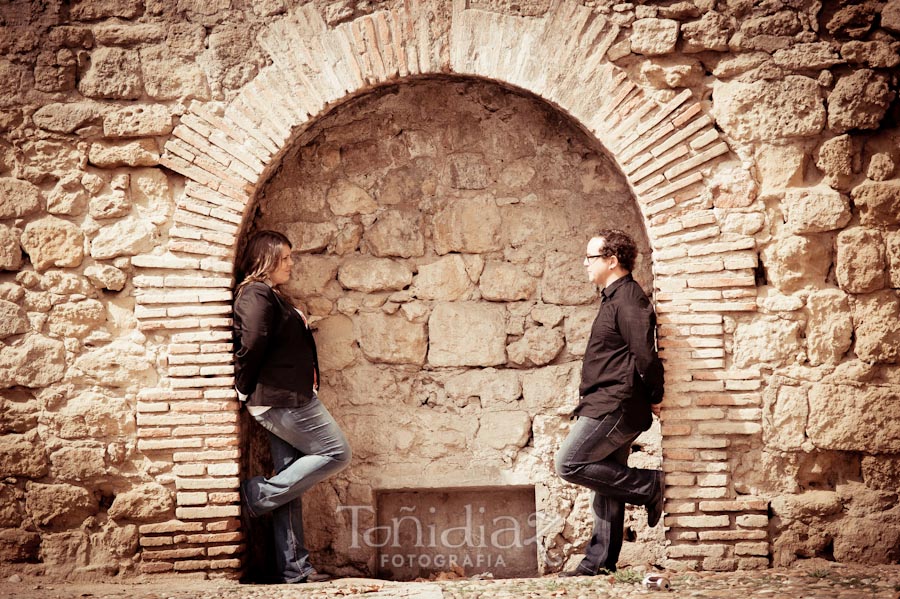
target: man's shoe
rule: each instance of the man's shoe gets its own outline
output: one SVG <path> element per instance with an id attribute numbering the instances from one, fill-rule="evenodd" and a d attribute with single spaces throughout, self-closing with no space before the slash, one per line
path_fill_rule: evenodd
<path id="1" fill-rule="evenodd" d="M 325 573 L 314 572 L 304 578 L 302 582 L 314 583 L 331 581 L 332 577 Z"/>
<path id="2" fill-rule="evenodd" d="M 658 471 L 656 478 L 657 484 L 653 494 L 646 505 L 648 520 L 648 526 L 652 528 L 656 526 L 659 522 L 663 513 L 664 503 L 664 488 L 663 471 Z"/>

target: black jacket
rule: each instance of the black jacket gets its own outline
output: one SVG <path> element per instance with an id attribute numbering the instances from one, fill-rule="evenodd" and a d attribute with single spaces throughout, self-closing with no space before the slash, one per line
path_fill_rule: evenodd
<path id="1" fill-rule="evenodd" d="M 312 398 L 314 386 L 319 379 L 316 347 L 312 333 L 294 307 L 280 297 L 264 282 L 252 282 L 240 292 L 234 303 L 234 336 L 236 389 L 249 396 L 248 405 L 280 407 L 298 407 Z"/>
<path id="2" fill-rule="evenodd" d="M 663 367 L 656 350 L 656 316 L 650 301 L 629 273 L 602 290 L 602 303 L 592 328 L 584 359 L 580 389 L 581 400 L 575 411 L 576 415 L 597 418 L 622 408 L 627 421 L 645 431 L 652 422 L 650 405 L 662 402 L 664 387 Z"/>

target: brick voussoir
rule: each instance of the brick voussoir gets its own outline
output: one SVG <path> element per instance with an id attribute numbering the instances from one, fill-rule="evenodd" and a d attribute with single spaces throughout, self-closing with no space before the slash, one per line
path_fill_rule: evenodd
<path id="1" fill-rule="evenodd" d="M 233 122 L 239 128 L 246 133 L 274 156 L 279 153 L 281 145 L 277 140 L 278 136 L 273 133 L 271 136 L 269 130 L 261 120 L 258 124 L 254 119 L 254 113 L 252 108 L 247 103 L 242 93 L 235 100 L 228 104 L 225 110 L 225 120 Z"/>
<path id="2" fill-rule="evenodd" d="M 222 168 L 226 168 L 233 158 L 226 152 L 212 144 L 203 134 L 191 128 L 183 120 L 173 131 L 173 135 L 182 142 L 188 145 L 195 155 L 204 156 L 217 163 Z"/>

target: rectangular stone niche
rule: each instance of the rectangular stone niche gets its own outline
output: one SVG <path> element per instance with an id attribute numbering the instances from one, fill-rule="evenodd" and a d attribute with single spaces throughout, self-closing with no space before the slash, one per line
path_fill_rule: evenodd
<path id="1" fill-rule="evenodd" d="M 537 557 L 535 492 L 533 487 L 503 487 L 499 488 L 480 488 L 380 491 L 376 493 L 376 528 L 365 532 L 365 541 L 376 548 L 378 577 L 392 580 L 405 581 L 429 577 L 444 572 L 466 577 L 489 573 L 495 578 L 529 577 L 538 575 Z"/>

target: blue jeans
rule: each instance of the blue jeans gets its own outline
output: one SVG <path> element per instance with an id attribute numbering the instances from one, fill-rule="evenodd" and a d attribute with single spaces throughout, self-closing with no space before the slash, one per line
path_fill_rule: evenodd
<path id="1" fill-rule="evenodd" d="M 566 481 L 586 487 L 594 491 L 592 510 L 594 522 L 592 535 L 578 570 L 589 575 L 597 574 L 600 569 L 614 571 L 623 544 L 625 503 L 646 506 L 660 482 L 658 471 L 627 467 L 632 442 L 642 431 L 628 427 L 620 409 L 599 419 L 579 417 L 555 457 L 556 473 Z"/>
<path id="2" fill-rule="evenodd" d="M 316 571 L 309 562 L 309 553 L 304 544 L 301 495 L 316 483 L 345 468 L 351 460 L 351 450 L 342 432 L 328 411 L 315 396 L 309 403 L 297 408 L 272 408 L 254 418 L 268 431 L 272 457 L 276 474 L 269 478 L 258 476 L 244 481 L 241 486 L 246 509 L 252 518 L 272 511 L 277 567 L 282 582 L 298 582 Z"/>

